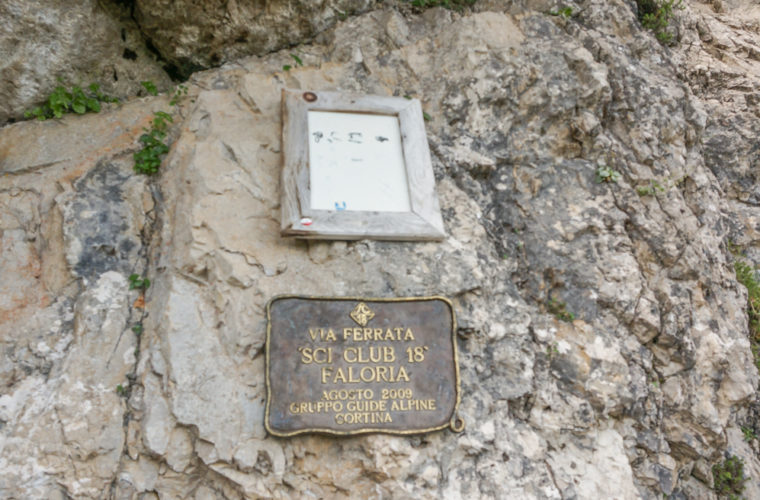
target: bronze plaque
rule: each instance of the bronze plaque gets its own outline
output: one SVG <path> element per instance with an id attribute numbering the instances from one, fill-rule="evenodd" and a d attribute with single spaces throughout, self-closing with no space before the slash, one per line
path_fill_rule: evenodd
<path id="1" fill-rule="evenodd" d="M 456 414 L 460 398 L 454 311 L 450 301 L 441 297 L 380 299 L 338 298 L 321 298 L 285 296 L 272 299 L 267 306 L 268 327 L 266 345 L 267 400 L 265 426 L 271 435 L 288 436 L 309 432 L 344 435 L 374 432 L 401 434 L 421 433 L 449 427 L 460 432 L 465 424 Z"/>

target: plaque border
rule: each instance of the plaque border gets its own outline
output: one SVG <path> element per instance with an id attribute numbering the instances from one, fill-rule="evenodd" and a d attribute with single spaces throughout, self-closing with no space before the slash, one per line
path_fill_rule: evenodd
<path id="1" fill-rule="evenodd" d="M 267 327 L 265 345 L 265 359 L 266 405 L 264 422 L 266 431 L 272 436 L 281 437 L 289 437 L 309 433 L 314 433 L 341 436 L 348 436 L 372 433 L 380 433 L 394 435 L 412 435 L 428 433 L 448 428 L 455 432 L 463 432 L 465 425 L 464 419 L 458 413 L 461 400 L 460 374 L 456 336 L 457 325 L 455 312 L 453 304 L 447 297 L 439 296 L 379 298 L 380 297 L 339 297 L 294 295 L 286 294 L 276 296 L 267 301 L 266 309 Z M 455 373 L 455 386 L 456 398 L 449 422 L 435 427 L 410 430 L 399 430 L 367 427 L 348 431 L 342 431 L 326 428 L 306 428 L 288 432 L 280 432 L 271 428 L 270 423 L 271 388 L 270 377 L 270 346 L 271 324 L 271 304 L 282 299 L 326 300 L 347 302 L 354 301 L 381 302 L 415 302 L 435 300 L 443 301 L 449 308 L 452 322 L 451 335 Z"/>

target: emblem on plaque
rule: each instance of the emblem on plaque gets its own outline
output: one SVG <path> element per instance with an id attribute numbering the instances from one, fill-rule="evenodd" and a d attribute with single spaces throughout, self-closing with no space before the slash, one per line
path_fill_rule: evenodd
<path id="1" fill-rule="evenodd" d="M 363 327 L 376 315 L 364 302 L 359 302 L 354 308 L 351 312 L 350 317 L 358 324 Z"/>

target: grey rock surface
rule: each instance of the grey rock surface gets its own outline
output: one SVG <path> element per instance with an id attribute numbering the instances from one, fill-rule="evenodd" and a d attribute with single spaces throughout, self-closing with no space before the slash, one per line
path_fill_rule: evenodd
<path id="1" fill-rule="evenodd" d="M 180 75 L 187 75 L 199 69 L 213 67 L 245 56 L 265 54 L 302 43 L 348 16 L 368 10 L 377 0 L 307 0 L 285 1 L 281 0 L 243 1 L 211 0 L 198 3 L 191 0 L 166 1 L 162 0 L 136 0 L 135 5 L 135 18 L 144 34 L 165 60 L 172 64 Z M 298 64 L 294 58 L 287 63 L 294 66 Z"/>
<path id="2" fill-rule="evenodd" d="M 760 266 L 760 206 L 757 201 L 756 83 L 760 73 L 756 52 L 760 12 L 749 1 L 719 6 L 688 1 L 672 25 L 680 44 L 666 48 L 639 26 L 633 4 L 617 1 L 584 1 L 568 19 L 517 3 L 479 2 L 474 12 L 377 10 L 341 22 L 297 50 L 305 65 L 285 70 L 292 48 L 193 75 L 189 94 L 174 112 L 173 148 L 156 179 L 131 175 L 131 154 L 153 111 L 169 108 L 165 98 L 135 100 L 102 114 L 41 123 L 20 123 L 0 129 L 0 245 L 0 375 L 0 496 L 63 498 L 467 498 L 715 498 L 711 466 L 734 454 L 745 460 L 746 498 L 760 497 L 760 443 L 741 428 L 759 433 L 758 371 L 750 348 L 746 290 L 734 278 L 735 258 Z M 448 296 L 457 308 L 464 431 L 410 436 L 368 435 L 343 439 L 314 435 L 274 440 L 263 428 L 265 305 L 274 295 Z M 283 87 L 419 97 L 430 119 L 426 125 L 447 236 L 443 243 L 307 242 L 279 238 L 280 91 Z M 154 284 L 144 293 L 127 288 L 129 274 L 148 275 Z M 596 182 L 600 165 L 620 173 L 618 182 Z"/>
<path id="3" fill-rule="evenodd" d="M 88 0 L 73 2 L 62 0 L 44 0 L 33 2 L 21 0 L 5 0 L 0 5 L 0 123 L 22 118 L 24 112 L 42 103 L 58 84 L 69 88 L 74 85 L 85 87 L 92 83 L 100 84 L 104 92 L 121 97 L 137 94 L 141 89 L 140 81 L 151 81 L 163 89 L 171 84 L 168 75 L 146 47 L 142 36 L 128 14 L 114 4 Z"/>

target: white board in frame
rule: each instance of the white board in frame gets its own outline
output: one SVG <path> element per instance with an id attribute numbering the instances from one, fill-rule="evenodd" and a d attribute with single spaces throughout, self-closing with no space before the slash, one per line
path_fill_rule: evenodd
<path id="1" fill-rule="evenodd" d="M 443 240 L 445 234 L 438 201 L 420 102 L 415 99 L 285 89 L 282 93 L 283 115 L 283 153 L 281 234 L 285 236 L 316 239 Z"/>

